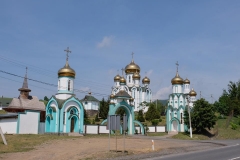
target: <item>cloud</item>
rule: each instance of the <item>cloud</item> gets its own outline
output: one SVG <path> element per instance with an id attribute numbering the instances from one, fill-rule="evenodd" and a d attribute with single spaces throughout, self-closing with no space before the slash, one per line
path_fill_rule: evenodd
<path id="1" fill-rule="evenodd" d="M 102 41 L 97 44 L 97 48 L 101 48 L 108 47 L 112 44 L 114 37 L 112 36 L 107 36 L 103 37 Z"/>
<path id="2" fill-rule="evenodd" d="M 153 95 L 153 99 L 168 99 L 169 94 L 172 92 L 172 87 L 170 84 L 170 86 L 162 88 L 157 91 L 155 95 Z"/>

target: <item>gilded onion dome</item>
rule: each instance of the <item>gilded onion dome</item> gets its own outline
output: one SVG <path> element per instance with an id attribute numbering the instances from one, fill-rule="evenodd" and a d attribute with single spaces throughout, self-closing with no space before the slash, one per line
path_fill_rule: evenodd
<path id="1" fill-rule="evenodd" d="M 175 84 L 183 84 L 183 79 L 179 76 L 178 72 L 177 72 L 175 77 L 171 80 L 172 85 Z"/>
<path id="2" fill-rule="evenodd" d="M 110 99 L 114 99 L 114 95 L 112 93 L 110 96 Z"/>
<path id="3" fill-rule="evenodd" d="M 119 74 L 114 77 L 114 82 L 119 81 L 120 81 L 121 77 Z"/>
<path id="4" fill-rule="evenodd" d="M 137 72 L 133 74 L 133 79 L 141 80 L 140 79 L 141 77 L 139 73 Z"/>
<path id="5" fill-rule="evenodd" d="M 193 87 L 192 89 L 189 93 L 189 96 L 196 96 L 198 94 L 194 91 Z"/>
<path id="6" fill-rule="evenodd" d="M 190 84 L 190 80 L 189 80 L 186 78 L 183 83 L 186 84 Z"/>
<path id="7" fill-rule="evenodd" d="M 132 60 L 130 64 L 128 64 L 125 68 L 125 73 L 134 73 L 138 72 L 139 74 L 140 70 L 140 67 L 136 64 L 135 64 L 133 60 Z"/>
<path id="8" fill-rule="evenodd" d="M 69 76 L 75 78 L 75 74 L 76 74 L 74 70 L 69 66 L 68 62 L 67 60 L 65 66 L 58 71 L 58 74 L 59 78 L 61 76 Z"/>
<path id="9" fill-rule="evenodd" d="M 126 83 L 126 79 L 123 77 L 120 78 L 120 83 Z"/>
<path id="10" fill-rule="evenodd" d="M 146 75 L 145 78 L 142 79 L 142 83 L 145 84 L 145 83 L 150 84 L 150 80 Z"/>

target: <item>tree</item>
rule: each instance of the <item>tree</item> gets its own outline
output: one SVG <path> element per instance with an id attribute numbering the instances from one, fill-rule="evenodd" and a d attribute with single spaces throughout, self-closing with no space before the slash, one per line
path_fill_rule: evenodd
<path id="1" fill-rule="evenodd" d="M 108 99 L 107 103 L 103 97 L 102 101 L 100 101 L 100 109 L 99 116 L 103 119 L 107 119 L 109 108 L 109 101 Z"/>
<path id="2" fill-rule="evenodd" d="M 143 115 L 143 110 L 140 110 L 138 111 L 137 120 L 141 122 L 145 122 L 145 119 Z"/>
<path id="3" fill-rule="evenodd" d="M 84 107 L 84 124 L 86 125 L 87 124 L 91 124 L 90 119 L 89 121 L 88 115 Z"/>
<path id="4" fill-rule="evenodd" d="M 193 109 L 191 111 L 191 116 L 192 128 L 196 130 L 197 132 L 201 132 L 206 128 L 208 128 L 210 130 L 215 124 L 217 120 L 217 117 L 215 116 L 214 109 L 213 105 L 212 105 L 205 100 L 205 99 L 202 98 L 198 100 L 194 103 Z M 184 113 L 185 114 L 184 121 L 187 126 L 189 126 L 188 118 L 188 114 L 186 109 Z"/>
<path id="5" fill-rule="evenodd" d="M 220 113 L 222 115 L 228 115 L 230 110 L 228 103 L 229 103 L 229 98 L 226 92 L 222 92 L 224 93 L 219 97 L 219 100 L 214 103 L 214 107 L 216 112 Z"/>
<path id="6" fill-rule="evenodd" d="M 145 115 L 145 119 L 149 121 L 152 121 L 154 119 L 159 119 L 160 118 L 160 114 L 157 110 L 155 105 L 152 103 L 150 103 L 148 110 Z"/>
<path id="7" fill-rule="evenodd" d="M 44 96 L 44 101 L 47 101 L 48 103 L 49 99 L 47 96 L 46 96 Z"/>

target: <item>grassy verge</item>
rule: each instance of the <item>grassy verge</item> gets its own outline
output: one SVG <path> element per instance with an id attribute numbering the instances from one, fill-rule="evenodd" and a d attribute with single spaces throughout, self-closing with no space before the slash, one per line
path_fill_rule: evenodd
<path id="1" fill-rule="evenodd" d="M 73 137 L 66 136 L 48 135 L 35 135 L 27 134 L 25 135 L 5 135 L 6 140 L 8 144 L 9 145 L 4 145 L 2 140 L 0 137 L 0 154 L 3 153 L 15 152 L 19 152 L 28 151 L 34 148 L 34 146 L 45 143 L 45 142 L 53 140 L 62 139 L 66 139 L 71 138 Z"/>
<path id="2" fill-rule="evenodd" d="M 179 134 L 172 137 L 173 138 L 177 139 L 190 140 L 207 140 L 212 138 L 215 139 L 220 139 L 218 140 L 227 139 L 240 139 L 240 125 L 238 125 L 236 129 L 232 129 L 231 125 L 230 124 L 227 128 L 226 123 L 227 119 L 218 119 L 216 123 L 216 124 L 213 129 L 204 131 L 204 132 L 200 134 L 201 133 L 194 133 L 193 131 L 193 138 L 190 138 L 190 137 L 189 133 L 179 133 Z M 237 124 L 239 123 L 239 119 L 235 117 L 233 117 L 231 121 L 233 123 Z"/>
<path id="3" fill-rule="evenodd" d="M 147 133 L 148 136 L 164 136 L 168 134 L 165 132 L 161 132 L 159 133 Z"/>

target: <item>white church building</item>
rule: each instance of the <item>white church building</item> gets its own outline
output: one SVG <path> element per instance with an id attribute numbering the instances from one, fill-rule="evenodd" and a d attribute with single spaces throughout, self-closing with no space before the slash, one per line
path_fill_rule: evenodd
<path id="1" fill-rule="evenodd" d="M 119 75 L 119 74 L 114 77 L 114 84 L 112 88 L 112 94 L 115 95 L 121 90 L 120 82 L 125 84 L 122 86 L 127 93 L 134 99 L 133 101 L 134 111 L 138 111 L 142 109 L 145 113 L 148 109 L 146 106 L 142 106 L 141 103 L 144 102 L 151 102 L 152 98 L 152 92 L 149 86 L 150 84 L 150 80 L 146 75 L 142 80 L 142 84 L 140 80 L 141 79 L 140 72 L 140 68 L 134 61 L 132 57 L 132 61 L 125 67 L 125 77 L 122 72 L 122 76 Z M 115 100 L 116 102 L 113 103 L 117 103 L 117 101 Z"/>

